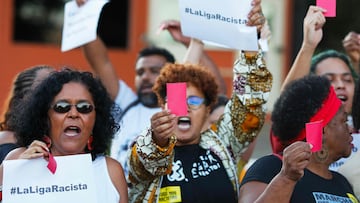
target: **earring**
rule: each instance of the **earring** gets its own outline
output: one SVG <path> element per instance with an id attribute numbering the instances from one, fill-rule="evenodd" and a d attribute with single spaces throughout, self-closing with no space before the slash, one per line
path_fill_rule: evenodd
<path id="1" fill-rule="evenodd" d="M 325 162 L 327 159 L 329 155 L 329 151 L 328 150 L 326 146 L 325 148 L 324 144 L 322 148 L 320 151 L 315 153 L 315 157 L 317 161 L 318 160 L 320 162 Z"/>
<path id="2" fill-rule="evenodd" d="M 43 141 L 48 145 L 46 146 L 50 149 L 52 144 L 52 140 L 51 139 L 49 136 L 44 136 Z"/>
<path id="3" fill-rule="evenodd" d="M 325 131 L 325 127 L 323 127 L 322 130 L 323 137 L 322 142 L 322 149 L 319 151 L 315 153 L 315 159 L 320 162 L 325 162 L 328 158 L 329 155 L 329 151 L 326 145 L 325 144 L 326 135 Z"/>
<path id="4" fill-rule="evenodd" d="M 90 136 L 87 142 L 87 147 L 89 151 L 92 151 L 93 149 L 92 143 L 93 141 L 93 136 Z"/>

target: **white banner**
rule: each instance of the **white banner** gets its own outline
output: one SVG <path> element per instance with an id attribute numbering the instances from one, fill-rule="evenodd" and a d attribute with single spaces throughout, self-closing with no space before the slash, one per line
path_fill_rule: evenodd
<path id="1" fill-rule="evenodd" d="M 81 202 L 92 203 L 96 203 L 96 186 L 94 180 L 94 175 L 91 157 L 90 153 L 81 155 L 61 156 L 55 157 L 57 164 L 57 168 L 54 174 L 51 173 L 47 167 L 48 162 L 43 158 L 33 159 L 7 160 L 3 162 L 4 169 L 3 182 L 3 203 L 27 203 L 31 202 L 36 203 L 77 203 Z"/>
<path id="2" fill-rule="evenodd" d="M 105 0 L 89 0 L 83 5 L 79 7 L 74 0 L 65 3 L 64 14 L 64 22 L 63 27 L 62 38 L 61 51 L 64 52 L 80 46 L 96 39 L 98 22 L 102 7 L 109 1 Z"/>
<path id="3" fill-rule="evenodd" d="M 182 31 L 184 35 L 196 38 L 208 42 L 206 41 L 213 42 L 210 44 L 219 44 L 225 47 L 233 49 L 254 51 L 258 50 L 258 43 L 256 27 L 250 27 L 245 25 L 248 20 L 247 16 L 251 9 L 251 0 L 179 0 L 179 5 Z"/>

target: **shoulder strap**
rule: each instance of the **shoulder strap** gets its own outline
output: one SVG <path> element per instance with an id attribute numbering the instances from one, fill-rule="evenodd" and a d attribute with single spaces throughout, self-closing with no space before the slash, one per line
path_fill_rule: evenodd
<path id="1" fill-rule="evenodd" d="M 121 121 L 123 117 L 127 112 L 127 111 L 139 103 L 141 101 L 138 99 L 134 101 L 127 106 L 121 113 L 119 119 L 119 121 Z"/>

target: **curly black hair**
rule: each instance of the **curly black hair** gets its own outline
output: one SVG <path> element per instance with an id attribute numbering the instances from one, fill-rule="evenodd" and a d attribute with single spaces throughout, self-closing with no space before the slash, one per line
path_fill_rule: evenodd
<path id="1" fill-rule="evenodd" d="M 328 79 L 323 76 L 306 76 L 306 77 L 293 81 L 287 85 L 281 95 L 275 102 L 271 117 L 272 123 L 272 129 L 275 135 L 279 137 L 280 140 L 287 141 L 294 139 L 305 127 L 305 125 L 310 119 L 321 107 L 323 102 L 328 96 L 331 85 Z"/>
<path id="2" fill-rule="evenodd" d="M 120 127 L 116 119 L 120 112 L 120 109 L 114 104 L 100 80 L 93 77 L 92 73 L 79 71 L 68 68 L 64 68 L 63 70 L 51 73 L 34 91 L 34 92 L 22 106 L 23 110 L 18 114 L 17 119 L 18 124 L 20 127 L 15 130 L 15 135 L 18 141 L 18 146 L 27 147 L 35 140 L 43 140 L 45 135 L 49 135 L 50 128 L 48 111 L 53 101 L 65 84 L 72 82 L 83 84 L 89 91 L 93 99 L 96 113 L 95 123 L 93 129 L 93 148 L 90 152 L 86 147 L 85 151 L 91 154 L 94 160 L 97 154 L 105 154 L 109 148 L 114 134 Z"/>
<path id="3" fill-rule="evenodd" d="M 175 62 L 175 58 L 174 55 L 167 50 L 166 49 L 154 46 L 149 46 L 139 51 L 137 58 L 138 61 L 140 59 L 138 58 L 147 57 L 145 56 L 159 55 L 164 57 L 168 63 L 173 63 Z"/>

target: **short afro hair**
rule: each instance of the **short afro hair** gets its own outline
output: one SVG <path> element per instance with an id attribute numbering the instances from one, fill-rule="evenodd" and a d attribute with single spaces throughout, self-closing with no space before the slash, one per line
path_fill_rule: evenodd
<path id="1" fill-rule="evenodd" d="M 323 102 L 328 96 L 331 85 L 329 80 L 323 76 L 316 76 L 312 75 L 299 79 L 293 81 L 287 85 L 282 93 L 275 103 L 271 117 L 272 123 L 272 129 L 275 135 L 282 141 L 289 141 L 293 139 L 305 128 L 305 124 L 310 121 L 311 117 L 321 108 Z"/>

